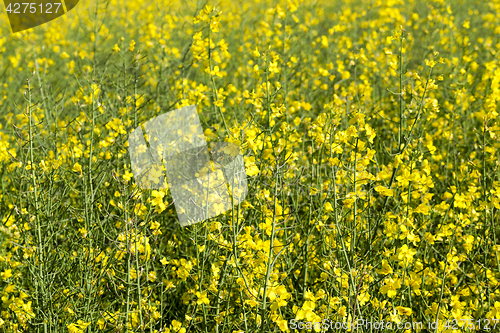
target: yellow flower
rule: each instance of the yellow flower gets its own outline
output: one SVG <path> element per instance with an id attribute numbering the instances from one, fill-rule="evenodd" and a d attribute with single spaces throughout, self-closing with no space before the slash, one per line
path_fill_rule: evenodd
<path id="1" fill-rule="evenodd" d="M 279 70 L 278 65 L 276 61 L 273 62 L 272 61 L 269 67 L 269 71 L 272 73 L 279 73 Z"/>
<path id="2" fill-rule="evenodd" d="M 346 131 L 346 135 L 349 137 L 355 137 L 359 136 L 357 134 L 357 130 L 352 124 Z"/>
<path id="3" fill-rule="evenodd" d="M 399 306 L 395 308 L 400 315 L 410 316 L 412 313 L 412 309 L 407 307 Z"/>
<path id="4" fill-rule="evenodd" d="M 210 24 L 210 28 L 212 32 L 219 32 L 219 25 L 220 21 L 219 17 L 213 17 L 211 22 Z"/>
<path id="5" fill-rule="evenodd" d="M 377 186 L 376 188 L 375 186 L 375 191 L 379 193 L 384 196 L 393 196 L 393 190 L 385 187 L 383 186 Z"/>
<path id="6" fill-rule="evenodd" d="M 397 289 L 401 288 L 400 278 L 392 279 L 394 278 L 389 278 L 385 280 L 385 285 L 381 287 L 380 292 L 387 295 L 390 299 L 391 298 L 395 297 L 397 294 Z"/>
<path id="7" fill-rule="evenodd" d="M 86 238 L 87 234 L 87 230 L 85 228 L 81 227 L 78 231 L 79 231 L 83 238 Z"/>
<path id="8" fill-rule="evenodd" d="M 71 323 L 71 324 L 67 326 L 69 333 L 83 333 L 86 329 L 91 323 L 92 322 L 87 322 L 87 323 L 81 320 L 78 320 L 76 324 L 75 323 Z"/>
<path id="9" fill-rule="evenodd" d="M 207 291 L 202 291 L 204 292 L 196 292 L 196 297 L 198 298 L 197 303 L 198 305 L 205 304 L 207 305 L 210 304 L 210 300 L 209 300 L 207 295 Z"/>
<path id="10" fill-rule="evenodd" d="M 12 270 L 10 269 L 5 270 L 4 272 L 0 273 L 0 274 L 4 280 L 5 280 L 11 277 L 12 275 Z"/>
<path id="11" fill-rule="evenodd" d="M 257 175 L 260 171 L 256 164 L 255 163 L 255 157 L 251 156 L 252 157 L 246 157 L 246 155 L 244 159 L 245 161 L 245 167 L 247 176 L 251 176 L 250 177 Z"/>
<path id="12" fill-rule="evenodd" d="M 393 273 L 393 269 L 392 268 L 386 259 L 383 259 L 382 262 L 382 269 L 378 270 L 377 269 L 377 273 L 384 275 L 392 274 Z"/>
<path id="13" fill-rule="evenodd" d="M 426 59 L 425 62 L 426 65 L 432 68 L 435 66 L 436 62 L 433 60 Z"/>
<path id="14" fill-rule="evenodd" d="M 119 44 L 115 44 L 112 50 L 115 52 L 119 52 L 120 50 L 119 46 L 117 45 Z"/>
<path id="15" fill-rule="evenodd" d="M 133 176 L 133 172 L 132 174 L 128 169 L 122 177 L 126 182 L 130 181 Z"/>
<path id="16" fill-rule="evenodd" d="M 219 66 L 215 65 L 217 66 L 214 66 L 213 70 L 210 70 L 210 68 L 208 68 L 204 71 L 207 73 L 208 73 L 213 76 L 223 77 L 222 72 L 221 74 Z"/>
<path id="17" fill-rule="evenodd" d="M 413 211 L 416 213 L 421 213 L 425 215 L 429 215 L 429 213 L 430 209 L 428 205 L 424 203 L 422 203 Z"/>
<path id="18" fill-rule="evenodd" d="M 100 318 L 97 322 L 97 324 L 100 330 L 102 330 L 106 327 L 106 323 L 104 319 L 102 318 Z"/>
<path id="19" fill-rule="evenodd" d="M 322 37 L 321 35 L 321 43 L 323 48 L 328 48 L 328 40 L 327 36 L 323 35 Z"/>
<path id="20" fill-rule="evenodd" d="M 403 261 L 405 263 L 410 262 L 410 264 L 413 260 L 413 256 L 418 252 L 414 249 L 407 247 L 409 246 L 405 244 L 400 248 L 398 250 L 398 259 Z"/>
<path id="21" fill-rule="evenodd" d="M 186 330 L 183 326 L 182 328 L 182 323 L 176 320 L 173 320 L 171 324 L 172 332 L 173 333 L 185 333 L 186 331 Z"/>
<path id="22" fill-rule="evenodd" d="M 82 173 L 82 167 L 77 161 L 74 165 L 72 170 L 75 172 L 80 173 Z"/>

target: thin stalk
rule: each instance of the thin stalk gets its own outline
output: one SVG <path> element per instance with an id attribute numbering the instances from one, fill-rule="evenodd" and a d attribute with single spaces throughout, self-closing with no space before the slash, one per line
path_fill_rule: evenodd
<path id="1" fill-rule="evenodd" d="M 33 152 L 33 135 L 32 112 L 31 107 L 32 103 L 31 96 L 31 89 L 30 80 L 28 80 L 28 104 L 27 108 L 29 121 L 29 136 L 31 172 L 32 184 L 34 193 L 35 213 L 35 217 L 37 225 L 38 242 L 37 246 L 39 255 L 38 260 L 38 274 L 39 278 L 36 282 L 38 301 L 40 298 L 40 294 L 38 294 L 38 287 L 41 291 L 41 312 L 46 311 L 46 302 L 47 298 L 45 286 L 45 271 L 44 252 L 43 250 L 44 246 L 42 236 L 42 228 L 39 213 L 39 196 L 37 186 L 37 179 L 35 171 L 34 157 Z M 47 320 L 44 320 L 43 327 L 45 333 L 48 333 Z"/>
<path id="2" fill-rule="evenodd" d="M 261 331 L 264 332 L 267 325 L 267 320 L 265 320 L 266 317 L 267 303 L 266 299 L 270 276 L 271 275 L 272 265 L 273 251 L 275 234 L 276 212 L 277 199 L 278 189 L 278 181 L 279 183 L 278 174 L 278 167 L 276 166 L 275 186 L 274 191 L 274 201 L 273 214 L 271 235 L 269 249 L 269 254 L 268 258 L 266 275 L 263 294 L 262 304 L 261 319 L 262 323 L 261 327 Z"/>

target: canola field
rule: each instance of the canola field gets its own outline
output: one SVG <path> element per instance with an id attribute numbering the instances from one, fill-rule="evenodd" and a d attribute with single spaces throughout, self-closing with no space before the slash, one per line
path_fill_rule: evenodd
<path id="1" fill-rule="evenodd" d="M 68 14 L 40 26 L 12 34 L 4 11 L 0 20 L 0 332 L 150 332 L 402 332 L 496 332 L 500 314 L 500 125 L 500 46 L 500 0 L 344 0 L 277 0 L 165 1 L 83 0 Z M 219 216 L 181 228 L 170 191 L 139 189 L 132 173 L 128 145 L 128 134 L 145 122 L 168 111 L 195 104 L 208 142 L 229 141 L 242 147 L 249 189 L 245 200 Z M 351 323 L 361 320 L 383 323 L 383 329 L 360 327 L 335 328 L 333 323 Z M 329 319 L 330 327 L 317 324 Z M 397 324 L 421 323 L 420 327 Z"/>

